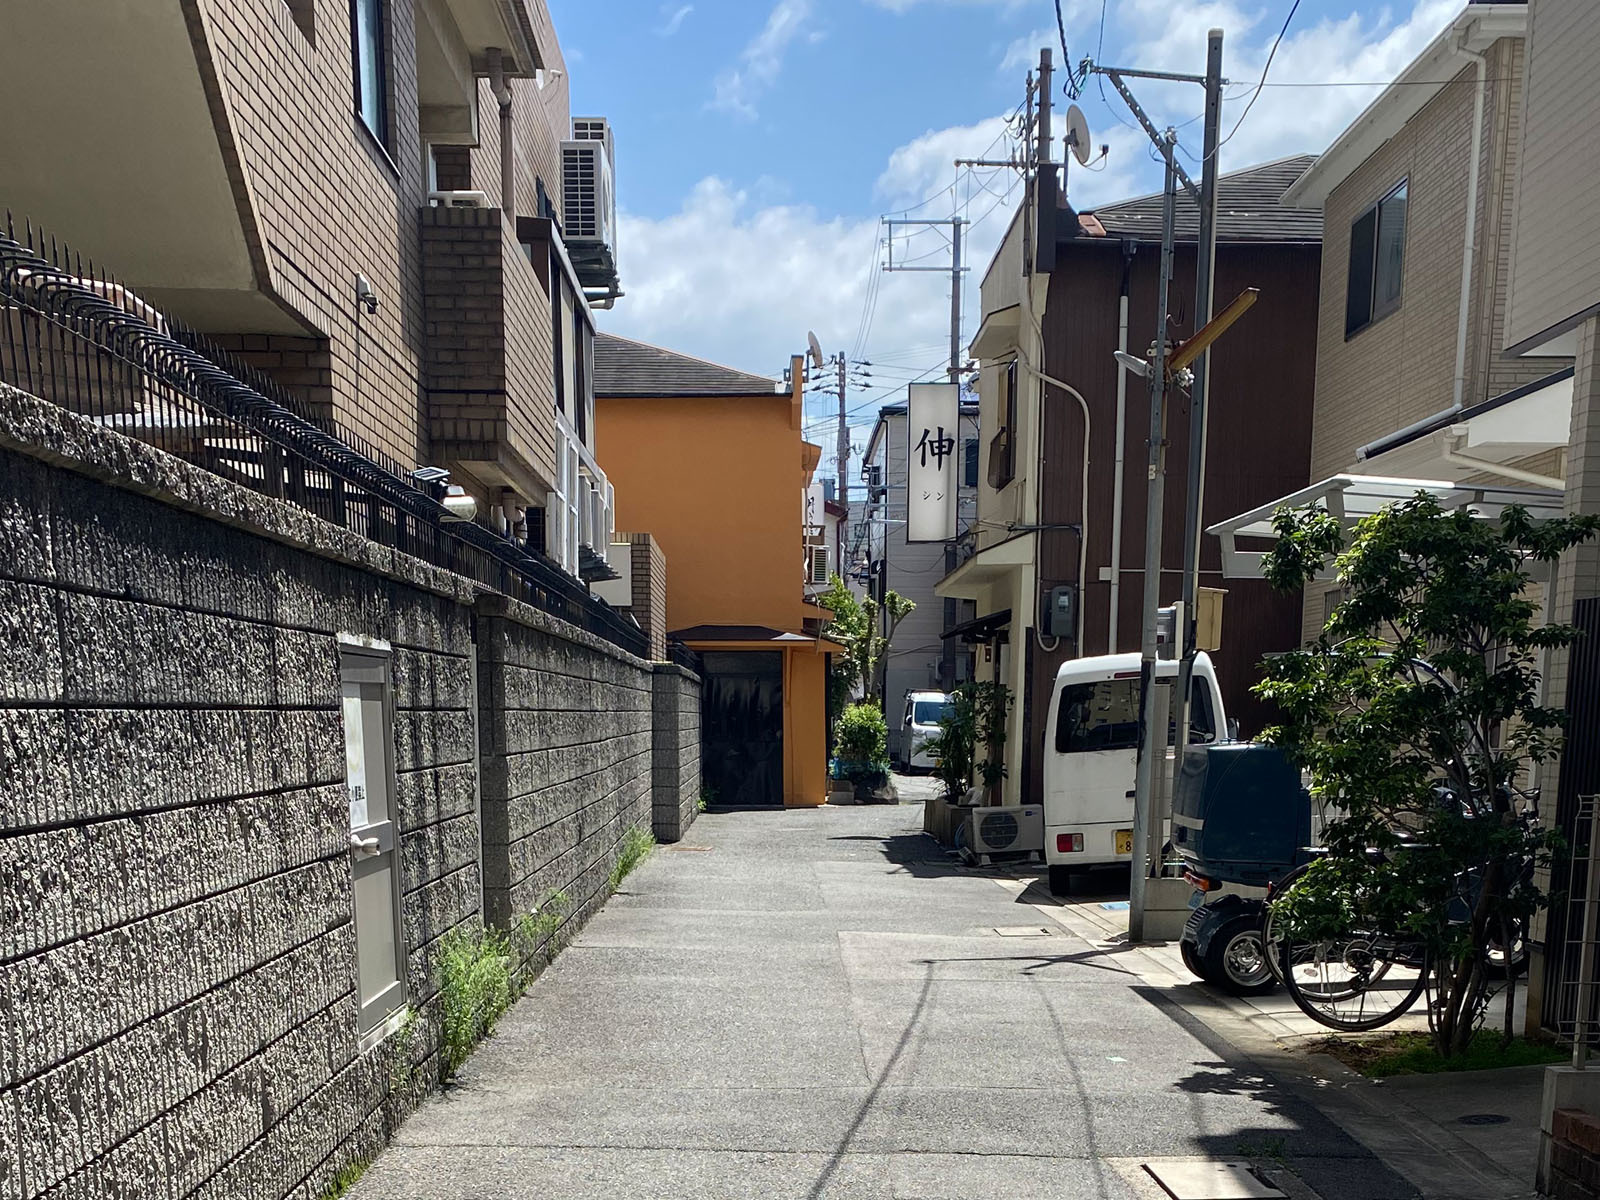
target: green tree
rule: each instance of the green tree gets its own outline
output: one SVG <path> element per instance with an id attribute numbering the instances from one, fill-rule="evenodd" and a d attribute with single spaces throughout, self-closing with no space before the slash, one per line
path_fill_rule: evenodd
<path id="1" fill-rule="evenodd" d="M 944 785 L 947 795 L 959 796 L 975 778 L 987 790 L 996 787 L 1006 775 L 1002 752 L 1006 738 L 1006 717 L 1011 701 L 1006 686 L 996 680 L 963 684 L 953 693 L 941 719 L 939 732 L 926 743 L 926 751 L 936 759 L 935 775 Z"/>
<path id="2" fill-rule="evenodd" d="M 882 709 L 882 680 L 879 668 L 899 624 L 915 607 L 914 602 L 891 590 L 886 593 L 883 606 L 887 627 L 880 632 L 879 606 L 869 597 L 860 600 L 852 594 L 839 576 L 833 575 L 826 592 L 818 597 L 818 602 L 834 615 L 823 631 L 825 636 L 845 647 L 843 662 L 836 667 L 847 679 L 852 690 L 859 685 L 865 699 L 875 702 Z"/>
<path id="3" fill-rule="evenodd" d="M 1538 623 L 1529 590 L 1533 565 L 1552 566 L 1560 554 L 1595 534 L 1600 519 L 1589 515 L 1534 523 L 1522 507 L 1508 507 L 1498 522 L 1444 509 L 1422 492 L 1360 521 L 1348 540 L 1340 521 L 1322 509 L 1282 510 L 1274 518 L 1278 541 L 1264 561 L 1266 577 L 1278 589 L 1300 589 L 1317 577 L 1331 558 L 1342 594 L 1315 644 L 1267 661 L 1255 694 L 1277 705 L 1283 721 L 1263 734 L 1307 770 L 1329 817 L 1322 833 L 1327 852 L 1275 906 L 1274 918 L 1298 941 L 1332 938 L 1353 928 L 1385 931 L 1418 941 L 1430 951 L 1429 1025 L 1440 1054 L 1463 1052 L 1488 1008 L 1491 946 L 1506 945 L 1549 898 L 1524 876 L 1523 863 L 1549 863 L 1554 836 L 1518 819 L 1514 790 L 1531 767 L 1558 752 L 1565 713 L 1541 703 L 1539 661 L 1545 650 L 1568 646 L 1578 634 L 1572 626 Z"/>

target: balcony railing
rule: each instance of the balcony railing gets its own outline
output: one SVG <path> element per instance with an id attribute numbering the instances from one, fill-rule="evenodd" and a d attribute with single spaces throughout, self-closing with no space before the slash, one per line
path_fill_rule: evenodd
<path id="1" fill-rule="evenodd" d="M 638 655 L 647 650 L 644 633 L 535 551 L 477 523 L 454 521 L 433 496 L 413 485 L 407 470 L 328 418 L 318 416 L 277 384 L 147 304 L 82 258 L 30 227 L 19 232 L 8 215 L 0 237 L 0 380 L 73 411 L 110 430 L 137 438 L 244 486 L 289 502 L 346 529 L 474 580 L 550 613 Z"/>

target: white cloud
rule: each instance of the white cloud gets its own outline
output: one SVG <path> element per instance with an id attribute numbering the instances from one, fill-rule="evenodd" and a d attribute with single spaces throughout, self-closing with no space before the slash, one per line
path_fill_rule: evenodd
<path id="1" fill-rule="evenodd" d="M 1055 47 L 1058 34 L 1054 28 L 1042 28 L 1010 42 L 1001 59 L 998 70 L 1006 74 L 1026 71 L 1036 66 L 1039 59 L 1039 50 L 1044 47 Z"/>
<path id="2" fill-rule="evenodd" d="M 754 119 L 756 115 L 755 101 L 776 82 L 782 68 L 784 56 L 790 44 L 805 32 L 805 26 L 812 14 L 811 0 L 778 0 L 771 11 L 763 28 L 741 51 L 738 64 L 722 72 L 715 81 L 713 98 L 710 107 L 727 111 L 746 119 Z"/>
<path id="3" fill-rule="evenodd" d="M 669 38 L 676 34 L 686 19 L 694 10 L 694 6 L 690 3 L 675 7 L 670 3 L 662 6 L 663 23 L 655 30 L 660 37 Z"/>
<path id="4" fill-rule="evenodd" d="M 923 4 L 935 3 L 949 5 L 982 6 L 1013 10 L 1026 6 L 1029 0 L 868 0 L 875 6 L 899 14 L 907 12 Z"/>
<path id="5" fill-rule="evenodd" d="M 1223 169 L 1233 169 L 1295 153 L 1322 151 L 1361 111 L 1386 82 L 1399 73 L 1460 9 L 1460 0 L 1417 0 L 1398 16 L 1387 6 L 1368 16 L 1357 13 L 1290 28 L 1272 61 L 1268 83 L 1368 84 L 1373 86 L 1265 87 L 1238 133 L 1220 152 Z M 1224 136 L 1236 125 L 1262 72 L 1282 22 L 1276 16 L 1231 0 L 1172 7 L 1167 0 L 1125 0 L 1115 8 L 1118 33 L 1135 35 L 1117 51 L 1118 61 L 1150 69 L 1189 72 L 1203 71 L 1207 29 L 1225 28 L 1224 75 L 1238 83 L 1226 91 L 1222 122 Z M 1195 86 L 1130 81 L 1130 86 L 1158 124 L 1183 122 L 1200 113 L 1199 91 Z M 1198 123 L 1182 128 L 1179 143 L 1197 156 L 1202 136 Z M 1107 87 L 1108 102 L 1127 119 L 1121 100 Z"/>
<path id="6" fill-rule="evenodd" d="M 957 172 L 954 162 L 958 158 L 1005 157 L 1008 148 L 1002 137 L 1006 130 L 1006 117 L 994 116 L 968 125 L 928 131 L 912 141 L 894 150 L 875 184 L 875 194 L 889 206 L 916 204 L 943 187 L 951 186 Z"/>

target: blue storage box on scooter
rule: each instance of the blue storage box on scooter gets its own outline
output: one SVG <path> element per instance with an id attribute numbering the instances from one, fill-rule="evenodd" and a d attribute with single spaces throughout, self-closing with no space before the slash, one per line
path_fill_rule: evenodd
<path id="1" fill-rule="evenodd" d="M 1189 871 L 1212 881 L 1265 887 L 1305 860 L 1311 837 L 1311 802 L 1298 771 L 1276 747 L 1253 743 L 1227 743 L 1187 748 L 1173 801 L 1172 847 Z"/>

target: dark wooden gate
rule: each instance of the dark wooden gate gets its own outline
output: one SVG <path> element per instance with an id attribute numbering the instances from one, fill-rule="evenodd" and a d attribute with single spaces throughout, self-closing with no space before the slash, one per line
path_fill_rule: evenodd
<path id="1" fill-rule="evenodd" d="M 716 651 L 703 653 L 702 775 L 718 806 L 780 806 L 783 802 L 783 734 L 782 653 L 778 651 Z"/>

